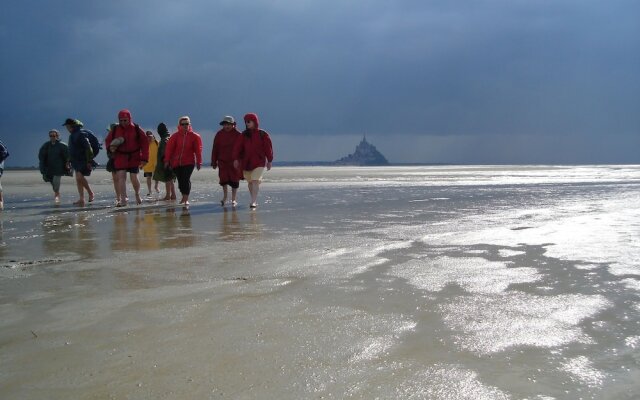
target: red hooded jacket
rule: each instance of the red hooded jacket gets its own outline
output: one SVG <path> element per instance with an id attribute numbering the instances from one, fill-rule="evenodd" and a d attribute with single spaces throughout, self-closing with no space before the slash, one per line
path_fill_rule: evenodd
<path id="1" fill-rule="evenodd" d="M 187 128 L 178 127 L 178 131 L 173 133 L 169 138 L 167 143 L 163 161 L 166 163 L 168 162 L 172 168 L 183 166 L 193 165 L 202 166 L 202 143 L 201 136 L 193 130 L 190 124 Z"/>
<path id="2" fill-rule="evenodd" d="M 105 144 L 108 150 L 113 139 L 120 137 L 124 137 L 124 142 L 118 146 L 113 156 L 114 162 L 114 167 L 121 170 L 139 167 L 142 161 L 148 161 L 149 155 L 149 146 L 147 137 L 144 131 L 134 124 L 129 111 L 125 109 L 118 113 L 118 120 L 125 118 L 129 119 L 129 125 L 125 126 L 118 124 L 110 131 L 105 140 Z"/>
<path id="3" fill-rule="evenodd" d="M 233 160 L 241 160 L 242 170 L 249 171 L 259 167 L 265 167 L 267 162 L 273 162 L 273 153 L 272 142 L 269 135 L 266 131 L 259 129 L 259 124 L 257 114 L 247 114 L 244 118 L 245 121 L 252 121 L 256 124 L 254 129 L 246 129 L 235 143 L 232 154 Z"/>

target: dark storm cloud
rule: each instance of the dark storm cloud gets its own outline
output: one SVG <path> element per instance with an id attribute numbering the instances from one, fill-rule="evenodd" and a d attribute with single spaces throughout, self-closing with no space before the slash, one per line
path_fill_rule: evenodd
<path id="1" fill-rule="evenodd" d="M 500 135 L 525 135 L 529 138 L 563 135 L 594 138 L 635 135 L 640 129 L 640 118 L 636 108 L 640 98 L 640 52 L 639 3 L 632 1 L 322 1 L 271 1 L 197 1 L 175 2 L 161 1 L 61 2 L 11 1 L 5 4 L 1 19 L 0 38 L 6 55 L 1 66 L 3 99 L 0 114 L 2 138 L 17 148 L 25 137 L 39 142 L 49 128 L 60 124 L 66 116 L 77 116 L 96 131 L 103 130 L 120 108 L 130 108 L 137 121 L 152 128 L 162 119 L 172 126 L 179 115 L 190 114 L 196 128 L 214 130 L 220 115 L 258 111 L 269 130 L 287 135 L 347 135 L 360 134 L 394 136 L 402 143 L 402 135 L 484 137 L 489 141 Z M 30 147 L 23 155 L 25 162 L 36 151 Z M 299 155 L 282 155 L 286 159 L 304 159 Z M 615 160 L 615 146 L 609 150 Z"/>

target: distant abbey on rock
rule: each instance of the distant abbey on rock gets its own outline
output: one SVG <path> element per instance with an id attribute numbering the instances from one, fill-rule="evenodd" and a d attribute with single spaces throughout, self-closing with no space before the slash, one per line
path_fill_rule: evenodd
<path id="1" fill-rule="evenodd" d="M 354 153 L 340 159 L 334 162 L 335 165 L 365 166 L 376 166 L 389 165 L 389 163 L 385 157 L 377 150 L 375 146 L 366 141 L 366 137 L 364 135 L 362 141 L 357 146 Z"/>

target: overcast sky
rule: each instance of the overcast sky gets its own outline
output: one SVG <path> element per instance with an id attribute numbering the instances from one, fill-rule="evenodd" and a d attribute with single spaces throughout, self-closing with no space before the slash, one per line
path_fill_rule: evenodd
<path id="1" fill-rule="evenodd" d="M 180 115 L 190 115 L 195 129 L 203 136 L 207 161 L 213 136 L 223 115 L 231 114 L 240 120 L 246 112 L 255 112 L 274 141 L 276 161 L 334 160 L 351 153 L 364 134 L 392 162 L 497 163 L 640 163 L 640 3 L 636 0 L 489 0 L 485 1 L 425 0 L 270 0 L 167 1 L 159 0 L 60 1 L 4 0 L 0 20 L 2 104 L 0 108 L 0 137 L 10 148 L 9 165 L 37 165 L 37 151 L 52 127 L 61 130 L 64 141 L 68 133 L 60 126 L 66 117 L 79 118 L 100 137 L 120 109 L 127 108 L 142 127 L 154 129 L 161 120 L 174 129 Z"/>

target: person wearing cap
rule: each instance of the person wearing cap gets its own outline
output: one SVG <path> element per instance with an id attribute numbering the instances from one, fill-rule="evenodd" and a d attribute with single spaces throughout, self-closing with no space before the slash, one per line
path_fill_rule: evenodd
<path id="1" fill-rule="evenodd" d="M 146 179 L 147 189 L 148 187 L 147 197 L 151 197 L 152 189 L 152 183 L 153 173 L 156 167 L 159 143 L 155 137 L 152 131 L 148 130 L 147 129 L 146 134 L 149 144 L 149 160 L 143 168 L 143 174 Z M 158 186 L 158 180 L 155 180 L 154 188 L 156 193 L 159 193 Z"/>
<path id="2" fill-rule="evenodd" d="M 231 116 L 225 116 L 219 124 L 223 127 L 215 135 L 213 143 L 211 159 L 211 164 L 214 170 L 218 168 L 219 182 L 223 189 L 223 198 L 220 203 L 223 207 L 227 201 L 228 195 L 228 186 L 231 186 L 231 203 L 234 207 L 237 203 L 236 198 L 241 176 L 241 171 L 233 166 L 233 159 L 232 154 L 235 143 L 241 134 L 236 128 L 235 119 Z"/>
<path id="3" fill-rule="evenodd" d="M 191 183 L 190 178 L 193 172 L 194 168 L 200 169 L 202 165 L 202 143 L 201 136 L 196 132 L 192 130 L 192 125 L 188 116 L 179 117 L 178 130 L 171 135 L 167 144 L 164 160 L 165 167 L 171 167 L 177 177 L 179 190 L 183 196 L 179 204 L 189 205 L 189 198 L 191 187 Z"/>
<path id="4" fill-rule="evenodd" d="M 70 169 L 70 159 L 68 147 L 66 143 L 60 141 L 58 131 L 53 129 L 48 132 L 49 140 L 44 143 L 41 147 L 38 154 L 39 162 L 39 168 L 45 182 L 50 182 L 54 193 L 54 200 L 56 203 L 60 202 L 60 189 L 61 177 L 67 174 L 67 170 Z"/>
<path id="5" fill-rule="evenodd" d="M 118 112 L 118 123 L 108 135 L 105 139 L 105 144 L 110 150 L 113 149 L 113 164 L 116 171 L 116 207 L 126 206 L 128 202 L 126 190 L 126 182 L 127 172 L 129 172 L 130 179 L 133 187 L 137 204 L 141 204 L 142 200 L 140 196 L 140 183 L 137 176 L 139 169 L 148 163 L 149 156 L 149 147 L 147 137 L 145 133 L 138 125 L 133 123 L 131 114 L 129 110 L 124 109 Z M 113 146 L 112 142 L 120 137 L 122 141 L 118 146 Z"/>
<path id="6" fill-rule="evenodd" d="M 165 184 L 166 195 L 162 200 L 168 201 L 171 200 L 176 200 L 175 185 L 174 186 L 175 175 L 170 167 L 164 165 L 164 156 L 166 151 L 166 147 L 170 136 L 168 129 L 162 121 L 157 127 L 157 131 L 160 137 L 160 142 L 158 147 L 157 162 L 153 175 L 153 179 L 157 181 L 164 182 Z"/>
<path id="7" fill-rule="evenodd" d="M 265 169 L 270 170 L 272 166 L 273 156 L 272 142 L 269 135 L 266 131 L 259 129 L 259 123 L 258 116 L 253 113 L 249 113 L 244 116 L 244 120 L 246 127 L 239 139 L 235 143 L 232 156 L 233 160 L 233 164 L 235 168 L 242 168 L 244 177 L 248 184 L 248 188 L 251 196 L 251 201 L 250 208 L 255 209 L 257 206 L 257 198 L 259 190 L 259 186 L 262 180 Z"/>
<path id="8" fill-rule="evenodd" d="M 83 123 L 77 119 L 67 118 L 63 124 L 70 134 L 68 144 L 71 166 L 74 172 L 79 199 L 72 204 L 79 206 L 85 206 L 84 190 L 88 195 L 88 202 L 94 201 L 94 193 L 87 179 L 90 175 L 93 168 L 92 159 L 93 161 L 93 152 L 88 137 L 88 130 L 83 129 Z"/>

